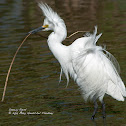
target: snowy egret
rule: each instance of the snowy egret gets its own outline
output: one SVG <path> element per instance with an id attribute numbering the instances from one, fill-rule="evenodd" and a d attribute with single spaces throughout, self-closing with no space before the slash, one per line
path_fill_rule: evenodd
<path id="1" fill-rule="evenodd" d="M 55 57 L 59 62 L 61 66 L 61 70 L 60 79 L 61 80 L 62 73 L 63 71 L 67 79 L 67 84 L 68 86 L 69 79 L 69 75 L 75 80 L 78 85 L 81 91 L 83 97 L 85 101 L 89 100 L 93 102 L 94 102 L 94 111 L 92 117 L 93 120 L 98 109 L 97 100 L 98 98 L 102 105 L 102 110 L 103 118 L 105 118 L 105 105 L 103 101 L 103 98 L 105 94 L 107 94 L 111 96 L 115 99 L 119 101 L 124 101 L 124 97 L 126 97 L 126 90 L 123 82 L 121 78 L 120 79 L 119 70 L 120 70 L 118 62 L 116 60 L 113 55 L 100 46 L 97 46 L 96 43 L 101 36 L 103 34 L 96 35 L 97 33 L 97 26 L 95 26 L 95 30 L 94 30 L 93 34 L 89 33 L 87 33 L 82 37 L 75 40 L 71 45 L 67 46 L 63 45 L 62 42 L 67 37 L 67 33 L 66 26 L 62 18 L 47 5 L 48 4 L 38 3 L 39 7 L 41 8 L 43 13 L 45 17 L 44 21 L 43 26 L 29 32 L 29 33 L 33 34 L 39 31 L 46 31 L 51 30 L 52 32 L 49 36 L 47 42 L 50 49 Z"/>

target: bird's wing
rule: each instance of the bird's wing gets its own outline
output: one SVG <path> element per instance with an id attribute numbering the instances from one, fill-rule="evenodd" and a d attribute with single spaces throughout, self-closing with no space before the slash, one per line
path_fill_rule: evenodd
<path id="1" fill-rule="evenodd" d="M 89 99 L 88 98 L 92 100 L 99 98 L 101 98 L 100 101 L 102 101 L 102 99 L 105 93 L 109 94 L 110 95 L 114 98 L 120 101 L 124 101 L 123 95 L 125 98 L 126 96 L 126 90 L 124 84 L 119 75 L 114 65 L 113 64 L 102 51 L 98 50 L 100 51 L 96 50 L 94 53 L 94 50 L 89 50 L 79 54 L 77 58 L 73 60 L 73 67 L 76 74 L 77 75 L 76 80 L 77 84 L 79 85 L 85 100 Z"/>
<path id="2" fill-rule="evenodd" d="M 73 69 L 76 75 L 76 78 L 74 78 L 82 91 L 82 93 L 84 97 L 85 101 L 89 99 L 88 98 L 91 100 L 93 99 L 97 99 L 97 98 L 102 96 L 104 93 L 106 89 L 104 84 L 102 85 L 100 84 L 105 82 L 104 72 L 101 71 L 104 71 L 104 64 L 102 64 L 102 57 L 101 52 L 102 48 L 96 45 L 97 40 L 99 39 L 102 34 L 100 34 L 97 36 L 96 37 L 97 31 L 97 27 L 95 27 L 95 32 L 94 30 L 93 34 L 89 33 L 86 33 L 83 38 L 76 40 L 74 44 L 73 42 L 72 48 L 74 51 L 73 50 L 72 61 Z"/>
<path id="3" fill-rule="evenodd" d="M 119 75 L 120 73 L 120 67 L 118 62 L 114 56 L 106 50 L 104 48 L 103 50 L 105 53 L 107 58 L 112 62 L 118 73 Z"/>
<path id="4" fill-rule="evenodd" d="M 105 75 L 105 71 L 103 61 L 104 63 L 102 55 L 100 51 L 94 51 L 94 49 L 87 49 L 82 52 L 80 52 L 76 58 L 72 60 L 73 64 L 73 69 L 77 76 L 76 79 L 77 84 L 79 85 L 85 100 L 87 100 L 89 98 L 90 100 L 94 100 L 98 98 L 103 96 L 105 93 L 107 89 L 106 85 L 105 84 L 105 77 L 107 77 L 103 75 Z"/>
<path id="5" fill-rule="evenodd" d="M 101 47 L 100 46 L 96 46 L 96 43 L 101 34 L 97 36 L 96 37 L 97 29 L 96 27 L 95 30 L 93 34 L 86 34 L 87 41 L 85 41 L 85 44 L 83 48 L 80 52 L 74 53 L 77 55 L 73 55 L 72 63 L 75 74 L 76 72 L 77 78 L 76 76 L 76 81 L 82 91 L 84 95 L 83 95 L 86 101 L 88 98 L 93 99 L 100 98 L 101 96 L 101 100 L 106 92 L 108 91 L 108 83 L 110 88 L 111 87 L 114 89 L 109 90 L 109 95 L 113 96 L 114 97 L 118 100 L 123 100 L 123 97 L 119 98 L 118 99 L 118 95 L 114 93 L 116 89 L 119 91 L 116 91 L 124 96 L 126 95 L 125 87 L 118 73 L 119 69 L 119 65 L 114 56 Z M 111 86 L 112 84 L 113 86 L 113 87 Z M 110 82 L 112 83 L 109 83 Z"/>

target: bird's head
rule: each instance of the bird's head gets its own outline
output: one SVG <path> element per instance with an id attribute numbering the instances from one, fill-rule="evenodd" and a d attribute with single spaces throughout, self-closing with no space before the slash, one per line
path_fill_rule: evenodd
<path id="1" fill-rule="evenodd" d="M 66 30 L 66 27 L 64 22 L 63 19 L 61 19 L 59 15 L 55 12 L 51 9 L 53 8 L 51 8 L 46 4 L 40 3 L 38 4 L 40 8 L 41 8 L 43 13 L 45 17 L 44 21 L 42 26 L 36 29 L 29 32 L 29 33 L 33 34 L 40 31 L 47 31 L 51 30 L 55 32 L 60 28 L 61 29 L 60 32 L 63 28 L 63 30 Z"/>
<path id="2" fill-rule="evenodd" d="M 43 24 L 42 29 L 43 27 L 43 31 L 47 31 L 52 30 L 52 32 L 54 28 L 54 24 L 47 19 L 49 18 L 45 18 Z"/>

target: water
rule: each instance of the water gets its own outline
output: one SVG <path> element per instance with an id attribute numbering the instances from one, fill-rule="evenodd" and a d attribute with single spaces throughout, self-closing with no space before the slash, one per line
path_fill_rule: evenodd
<path id="1" fill-rule="evenodd" d="M 77 86 L 71 79 L 67 89 L 65 88 L 66 84 L 66 80 L 64 76 L 60 85 L 58 85 L 58 82 L 60 70 L 60 65 L 54 57 L 48 48 L 46 41 L 46 39 L 36 35 L 31 35 L 24 44 L 19 52 L 13 65 L 8 84 L 4 103 L 0 103 L 0 126 L 12 126 L 16 125 L 23 126 L 28 126 L 32 125 L 37 126 L 92 126 L 96 125 L 100 126 L 104 125 L 111 126 L 126 126 L 126 102 L 119 102 L 108 96 L 104 98 L 106 105 L 106 110 L 107 118 L 104 123 L 101 117 L 101 113 L 100 102 L 99 105 L 99 109 L 96 118 L 95 122 L 91 121 L 90 117 L 93 111 L 93 103 L 84 103 Z M 108 50 L 116 57 L 121 67 L 121 76 L 124 82 L 126 82 L 126 65 L 125 61 L 126 53 L 126 42 L 125 44 L 126 36 L 126 28 L 125 30 L 126 22 L 126 0 L 108 0 L 104 1 L 100 0 L 63 0 L 65 1 L 55 0 L 49 1 L 45 0 L 53 9 L 57 11 L 59 15 L 63 18 L 66 24 L 68 31 L 68 35 L 76 31 L 80 30 L 91 31 L 94 29 L 94 25 L 98 24 L 98 32 L 104 33 L 98 42 L 99 45 L 106 45 Z M 2 98 L 2 94 L 6 75 L 11 61 L 13 57 L 16 50 L 25 36 L 27 32 L 42 25 L 44 16 L 42 16 L 41 11 L 38 7 L 36 2 L 28 0 L 27 1 L 15 0 L 0 0 L 0 93 Z M 67 45 L 71 44 L 76 38 L 80 37 L 84 34 L 82 33 L 76 35 L 71 38 L 64 41 L 63 43 Z M 41 32 L 40 34 L 47 37 L 50 32 Z M 12 111 L 11 109 L 16 109 Z"/>

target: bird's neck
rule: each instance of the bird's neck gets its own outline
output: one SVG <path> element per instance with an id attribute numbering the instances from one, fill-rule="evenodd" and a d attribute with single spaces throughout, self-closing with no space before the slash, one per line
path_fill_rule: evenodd
<path id="1" fill-rule="evenodd" d="M 53 37 L 53 40 L 55 36 L 56 41 L 62 43 L 62 42 L 67 36 L 67 32 L 66 27 L 64 23 L 60 23 L 57 27 L 54 28 L 54 32 L 53 32 L 52 36 L 48 36 L 51 37 Z"/>
<path id="2" fill-rule="evenodd" d="M 66 37 L 67 35 L 66 28 L 63 29 L 62 27 L 62 29 L 58 28 L 54 30 L 55 31 L 51 33 L 48 38 L 48 45 L 53 54 L 58 61 L 60 62 L 64 56 L 69 55 L 67 54 L 68 50 L 67 47 L 68 49 L 68 47 L 62 44 L 62 42 Z"/>
<path id="3" fill-rule="evenodd" d="M 58 46 L 62 46 L 63 45 L 62 42 L 66 37 L 67 36 L 67 32 L 66 27 L 64 23 L 59 23 L 58 26 L 56 26 L 51 34 L 49 35 L 48 40 L 48 44 L 50 48 L 50 49 L 54 48 Z"/>
<path id="4" fill-rule="evenodd" d="M 70 56 L 70 52 L 69 54 L 70 49 L 69 47 L 71 46 L 66 46 L 62 44 L 62 41 L 66 38 L 67 34 L 66 29 L 61 29 L 63 30 L 58 29 L 56 30 L 49 35 L 48 41 L 48 45 L 50 49 L 55 57 L 59 62 L 63 71 L 64 72 L 67 79 L 67 82 L 69 82 L 68 69 L 70 65 L 70 59 L 71 61 Z"/>

